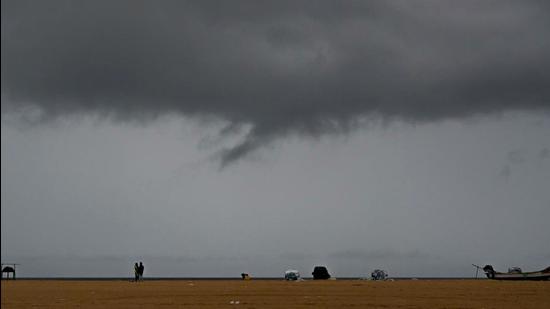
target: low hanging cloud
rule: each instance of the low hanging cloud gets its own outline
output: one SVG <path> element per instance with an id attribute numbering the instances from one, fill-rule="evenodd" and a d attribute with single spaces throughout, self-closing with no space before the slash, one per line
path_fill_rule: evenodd
<path id="1" fill-rule="evenodd" d="M 187 117 L 212 117 L 229 123 L 228 128 L 249 127 L 241 142 L 220 152 L 222 166 L 231 163 L 278 138 L 290 135 L 316 136 L 353 130 L 362 119 L 399 120 L 421 122 L 514 110 L 549 110 L 550 103 L 550 5 L 545 1 L 224 1 L 2 1 L 2 112 L 38 110 L 43 119 L 82 114 L 106 115 L 116 121 L 153 120 L 161 115 L 178 114 Z"/>

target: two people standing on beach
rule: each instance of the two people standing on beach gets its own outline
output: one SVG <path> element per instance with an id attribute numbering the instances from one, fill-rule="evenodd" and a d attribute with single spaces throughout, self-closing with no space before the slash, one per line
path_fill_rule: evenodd
<path id="1" fill-rule="evenodd" d="M 144 266 L 142 262 L 140 260 L 139 265 L 138 265 L 137 261 L 134 265 L 135 282 L 136 282 L 143 278 L 144 268 Z"/>

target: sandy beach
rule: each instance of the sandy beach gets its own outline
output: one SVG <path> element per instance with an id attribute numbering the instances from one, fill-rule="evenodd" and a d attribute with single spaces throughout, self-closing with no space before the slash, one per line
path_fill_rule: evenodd
<path id="1" fill-rule="evenodd" d="M 550 282 L 504 282 L 484 280 L 404 280 L 379 282 L 352 280 L 287 282 L 274 280 L 227 281 L 219 280 L 169 280 L 147 281 L 136 283 L 125 281 L 17 280 L 19 281 L 3 281 L 1 287 L 2 294 L 1 299 L 2 308 L 199 308 L 235 307 L 240 308 L 340 308 L 344 307 L 373 308 L 550 308 Z"/>

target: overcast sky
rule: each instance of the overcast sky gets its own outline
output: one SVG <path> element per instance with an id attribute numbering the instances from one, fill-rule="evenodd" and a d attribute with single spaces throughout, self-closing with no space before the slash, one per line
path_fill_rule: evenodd
<path id="1" fill-rule="evenodd" d="M 21 276 L 130 276 L 133 261 L 144 260 L 148 276 L 238 276 L 242 271 L 258 276 L 276 276 L 293 267 L 308 275 L 316 264 L 326 265 L 335 276 L 365 276 L 375 268 L 385 268 L 393 276 L 469 276 L 475 273 L 470 263 L 489 263 L 500 269 L 518 265 L 530 270 L 550 266 L 548 219 L 550 215 L 550 6 L 544 1 L 236 1 L 218 3 L 205 1 L 2 1 L 1 262 L 18 262 Z"/>

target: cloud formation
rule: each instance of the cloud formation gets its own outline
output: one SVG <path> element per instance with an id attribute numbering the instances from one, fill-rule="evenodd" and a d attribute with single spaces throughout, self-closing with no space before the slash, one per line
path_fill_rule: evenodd
<path id="1" fill-rule="evenodd" d="M 241 142 L 221 152 L 222 166 L 233 162 L 277 138 L 291 134 L 313 136 L 350 131 L 363 119 L 428 121 L 512 110 L 548 110 L 550 106 L 550 8 L 545 1 L 379 1 L 358 2 L 324 1 L 231 1 L 227 2 L 191 1 L 2 1 L 2 86 L 2 112 L 38 107 L 43 118 L 89 113 L 109 116 L 116 120 L 151 119 L 167 114 L 177 114 L 189 117 L 212 117 L 229 122 L 228 132 L 243 125 L 250 127 Z"/>

